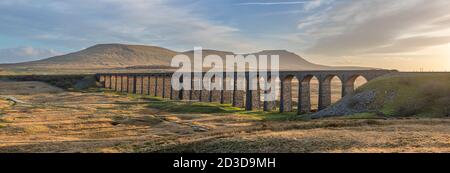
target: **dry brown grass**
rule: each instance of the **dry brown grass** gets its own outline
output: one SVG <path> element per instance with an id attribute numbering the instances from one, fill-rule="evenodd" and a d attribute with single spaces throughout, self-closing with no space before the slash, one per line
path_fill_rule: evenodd
<path id="1" fill-rule="evenodd" d="M 8 108 L 8 107 L 12 104 L 8 101 L 0 98 L 0 110 Z"/>
<path id="2" fill-rule="evenodd" d="M 55 93 L 62 92 L 62 89 L 57 88 L 46 84 L 41 82 L 12 82 L 0 81 L 0 86 L 1 90 L 0 91 L 0 95 L 27 95 L 41 93 Z"/>
<path id="3" fill-rule="evenodd" d="M 85 93 L 45 90 L 30 85 L 53 88 L 42 83 L 26 83 L 0 84 L 2 90 L 1 96 L 6 94 L 24 102 L 4 108 L 0 120 L 0 152 L 450 152 L 450 119 L 399 119 L 385 120 L 331 119 L 303 121 L 263 121 L 256 119 L 250 115 L 218 114 L 165 113 L 154 109 L 150 109 L 144 104 L 132 104 L 141 100 L 112 93 Z M 18 90 L 16 86 L 21 86 L 24 90 Z"/>
<path id="4" fill-rule="evenodd" d="M 207 138 L 194 138 L 196 137 L 178 139 L 172 144 L 162 147 L 149 144 L 150 147 L 139 150 L 145 152 L 151 151 L 162 152 L 187 152 L 228 153 L 267 152 L 272 153 L 325 152 L 375 152 L 379 153 L 388 152 L 450 152 L 450 147 L 449 120 L 374 120 L 370 121 L 366 120 L 335 120 L 323 120 L 307 122 L 298 122 L 278 123 L 272 122 L 263 128 L 256 130 L 235 132 L 227 135 L 219 134 L 211 136 Z"/>

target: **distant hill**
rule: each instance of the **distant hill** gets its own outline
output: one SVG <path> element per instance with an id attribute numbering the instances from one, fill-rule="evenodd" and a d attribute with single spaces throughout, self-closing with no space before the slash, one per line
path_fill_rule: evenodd
<path id="1" fill-rule="evenodd" d="M 61 68 L 112 68 L 145 65 L 162 65 L 169 64 L 172 57 L 178 53 L 161 47 L 148 46 L 134 45 L 112 44 L 99 44 L 77 52 L 71 53 L 65 55 L 57 56 L 42 60 L 24 63 L 12 64 L 9 66 L 31 66 L 52 67 L 50 66 Z"/>
<path id="2" fill-rule="evenodd" d="M 193 51 L 179 52 L 155 46 L 134 45 L 114 44 L 99 44 L 77 52 L 36 61 L 22 63 L 1 65 L 0 67 L 9 68 L 19 67 L 22 68 L 27 67 L 36 68 L 41 67 L 46 68 L 69 69 L 90 69 L 95 68 L 99 69 L 120 68 L 134 69 L 134 67 L 140 68 L 145 67 L 169 67 L 173 56 L 180 54 L 185 54 L 193 58 Z M 285 70 L 322 70 L 345 69 L 366 69 L 368 68 L 356 67 L 333 67 L 314 64 L 293 53 L 283 50 L 266 50 L 252 54 L 257 55 L 280 55 L 280 69 Z M 212 50 L 203 50 L 203 56 L 214 54 L 224 57 L 226 56 L 224 55 L 235 54 L 231 52 Z"/>

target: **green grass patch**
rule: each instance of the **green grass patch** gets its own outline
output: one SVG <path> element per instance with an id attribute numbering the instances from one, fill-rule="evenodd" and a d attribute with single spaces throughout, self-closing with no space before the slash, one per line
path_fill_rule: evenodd
<path id="1" fill-rule="evenodd" d="M 139 95 L 135 94 L 123 93 L 105 90 L 107 92 L 119 95 L 126 96 L 136 101 L 143 101 L 150 102 L 145 105 L 149 108 L 156 109 L 166 112 L 175 113 L 198 114 L 212 114 L 216 115 L 225 114 L 235 114 L 243 116 L 247 116 L 256 119 L 254 120 L 271 121 L 305 121 L 310 120 L 310 114 L 301 115 L 297 115 L 296 111 L 284 113 L 276 112 L 267 112 L 259 110 L 257 111 L 246 111 L 242 108 L 238 108 L 234 107 L 230 104 L 211 103 L 199 102 L 176 101 L 155 97 Z M 375 113 L 368 113 L 366 114 L 359 114 L 347 117 L 353 119 L 373 119 L 378 118 Z"/>
<path id="2" fill-rule="evenodd" d="M 450 75 L 446 74 L 422 74 L 424 75 L 394 76 L 381 78 L 370 82 L 357 90 L 357 92 L 372 90 L 376 92 L 376 97 L 374 103 L 371 105 L 373 110 L 378 110 L 387 116 L 406 117 L 412 116 L 427 117 L 446 117 L 450 116 Z"/>
<path id="3" fill-rule="evenodd" d="M 147 105 L 147 107 L 157 109 L 168 112 L 179 113 L 203 113 L 207 114 L 216 113 L 237 113 L 243 111 L 243 109 L 241 108 L 232 107 L 231 105 L 227 104 L 212 103 L 194 102 L 174 101 L 151 97 L 146 97 L 148 98 L 143 98 L 148 101 L 153 101 Z"/>
<path id="4" fill-rule="evenodd" d="M 297 116 L 295 112 L 283 113 L 277 112 L 273 112 L 255 111 L 243 111 L 238 113 L 241 115 L 248 116 L 254 117 L 254 118 L 259 120 L 274 121 L 288 121 L 301 120 L 301 117 Z"/>
<path id="5" fill-rule="evenodd" d="M 378 119 L 383 118 L 379 116 L 375 113 L 358 113 L 356 114 L 351 115 L 343 117 L 341 118 L 345 119 Z"/>
<path id="6" fill-rule="evenodd" d="M 137 100 L 142 100 L 150 102 L 147 105 L 148 108 L 158 109 L 159 110 L 172 113 L 205 114 L 213 114 L 217 115 L 222 114 L 236 114 L 244 116 L 251 116 L 257 120 L 278 121 L 282 121 L 299 120 L 303 118 L 297 116 L 295 112 L 283 113 L 275 112 L 253 111 L 245 111 L 245 109 L 241 108 L 234 107 L 230 104 L 211 103 L 199 102 L 177 101 L 170 100 L 157 97 L 145 96 L 133 94 L 121 93 L 116 94 L 126 95 L 131 98 Z"/>
<path id="7" fill-rule="evenodd" d="M 153 102 L 148 104 L 148 107 L 158 109 L 164 111 L 175 113 L 193 113 L 214 114 L 218 114 L 229 113 L 252 117 L 256 120 L 273 121 L 288 121 L 301 120 L 305 117 L 299 116 L 296 115 L 296 112 L 281 113 L 277 112 L 251 111 L 245 111 L 245 109 L 233 107 L 229 104 L 210 103 L 196 102 L 172 101 L 154 97 L 148 97 L 144 99 Z"/>

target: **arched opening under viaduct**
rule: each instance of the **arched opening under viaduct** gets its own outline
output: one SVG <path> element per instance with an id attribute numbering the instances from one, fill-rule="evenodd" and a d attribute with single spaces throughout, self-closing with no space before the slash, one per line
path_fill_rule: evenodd
<path id="1" fill-rule="evenodd" d="M 361 75 L 354 75 L 344 79 L 342 90 L 342 96 L 344 96 L 353 93 L 355 90 L 368 82 L 367 78 Z"/>
<path id="2" fill-rule="evenodd" d="M 298 78 L 295 76 L 293 76 L 292 80 L 291 78 L 292 92 L 291 90 L 292 96 L 292 110 L 297 110 L 299 109 L 298 104 L 300 100 L 299 93 L 299 87 L 300 83 Z"/>
<path id="3" fill-rule="evenodd" d="M 337 102 L 341 99 L 343 95 L 342 94 L 342 85 L 343 87 L 342 80 L 337 76 L 333 76 L 331 80 L 331 104 L 333 104 Z"/>
<path id="4" fill-rule="evenodd" d="M 366 84 L 368 81 L 365 77 L 361 76 L 359 76 L 355 79 L 354 84 L 354 89 L 356 89 Z"/>
<path id="5" fill-rule="evenodd" d="M 319 94 L 319 80 L 316 76 L 310 75 L 309 75 L 303 80 L 303 84 L 305 87 L 309 86 L 309 109 L 305 109 L 301 112 L 303 113 L 310 112 L 314 112 L 318 110 Z M 306 93 L 308 91 L 305 91 L 305 95 Z"/>

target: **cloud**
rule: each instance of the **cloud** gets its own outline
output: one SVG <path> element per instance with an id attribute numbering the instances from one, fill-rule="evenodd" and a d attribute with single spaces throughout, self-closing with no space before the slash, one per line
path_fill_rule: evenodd
<path id="1" fill-rule="evenodd" d="M 1 47 L 14 47 L 18 45 L 31 45 L 52 48 L 66 52 L 101 43 L 149 44 L 181 51 L 191 49 L 196 46 L 212 49 L 229 50 L 242 53 L 255 52 L 264 49 L 287 49 L 300 54 L 316 62 L 339 61 L 345 57 L 351 61 L 358 59 L 365 63 L 367 59 L 375 59 L 394 54 L 398 57 L 414 54 L 414 51 L 432 50 L 428 48 L 446 44 L 450 35 L 450 16 L 448 12 L 450 0 L 404 0 L 400 1 L 384 0 L 304 0 L 230 1 L 225 0 L 212 2 L 192 0 L 188 1 L 182 0 L 67 0 L 63 1 L 55 0 L 0 0 L 0 38 L 7 38 L 7 42 L 0 40 Z"/>
<path id="2" fill-rule="evenodd" d="M 448 27 L 448 10 L 450 6 L 450 1 L 444 0 L 425 1 L 421 0 L 389 1 L 391 0 L 375 0 L 371 1 L 348 1 L 340 2 L 333 7 L 321 12 L 316 13 L 305 18 L 297 27 L 306 35 L 317 38 L 314 45 L 306 50 L 306 53 L 330 56 L 349 56 L 379 53 L 394 52 L 399 53 L 416 51 L 428 47 L 440 45 L 449 43 L 450 32 L 446 31 Z M 429 35 L 433 33 L 436 35 Z"/>
<path id="3" fill-rule="evenodd" d="M 37 60 L 54 56 L 60 55 L 60 53 L 51 49 L 34 48 L 28 46 L 26 47 L 8 48 L 4 49 L 0 49 L 0 63 L 13 63 Z"/>
<path id="4" fill-rule="evenodd" d="M 272 15 L 287 14 L 296 14 L 305 12 L 313 10 L 325 5 L 332 3 L 335 0 L 309 0 L 307 1 L 295 1 L 275 2 L 254 2 L 238 3 L 235 5 L 246 6 L 254 5 L 263 6 L 283 5 L 302 5 L 303 7 L 303 9 L 293 10 L 289 10 L 281 12 L 274 12 L 276 13 L 269 12 L 269 16 L 271 13 Z"/>
<path id="5" fill-rule="evenodd" d="M 309 1 L 304 7 L 305 10 L 308 11 L 318 8 L 324 5 L 328 5 L 332 3 L 335 0 L 311 0 L 313 1 Z"/>
<path id="6" fill-rule="evenodd" d="M 294 5 L 303 4 L 307 4 L 310 2 L 306 1 L 290 1 L 288 2 L 253 2 L 239 3 L 236 5 Z"/>
<path id="7" fill-rule="evenodd" d="M 395 54 L 411 52 L 411 50 L 418 51 L 422 50 L 426 48 L 435 46 L 440 45 L 444 45 L 450 43 L 450 36 L 433 37 L 429 36 L 415 36 L 417 37 L 412 37 L 400 39 L 395 40 L 392 44 L 372 49 L 364 53 L 384 54 L 387 53 L 397 53 Z"/>
<path id="8" fill-rule="evenodd" d="M 63 45 L 69 48 L 78 48 L 100 43 L 106 43 L 115 42 L 135 44 L 151 44 L 179 49 L 190 49 L 194 46 L 207 46 L 215 48 L 223 47 L 225 49 L 255 47 L 250 44 L 244 44 L 239 38 L 239 29 L 218 22 L 205 19 L 206 17 L 195 12 L 198 7 L 193 4 L 186 6 L 179 6 L 173 5 L 175 1 L 159 0 L 101 0 L 97 1 L 83 0 L 69 0 L 65 1 L 51 0 L 34 1 L 30 0 L 13 1 L 5 0 L 0 3 L 0 33 L 7 35 L 12 35 L 42 43 L 53 45 Z"/>
<path id="9" fill-rule="evenodd" d="M 272 11 L 266 12 L 261 16 L 268 16 L 279 15 L 283 17 L 284 17 L 287 15 L 303 15 L 311 11 L 313 11 L 323 6 L 325 6 L 330 4 L 335 1 L 333 0 L 312 0 L 308 1 L 305 1 L 301 3 L 298 3 L 303 5 L 303 8 L 296 8 L 292 10 Z M 274 4 L 268 3 L 264 3 L 262 4 L 257 4 L 260 5 L 283 5 L 281 4 Z M 240 3 L 243 4 L 249 5 L 251 4 L 245 3 Z"/>

